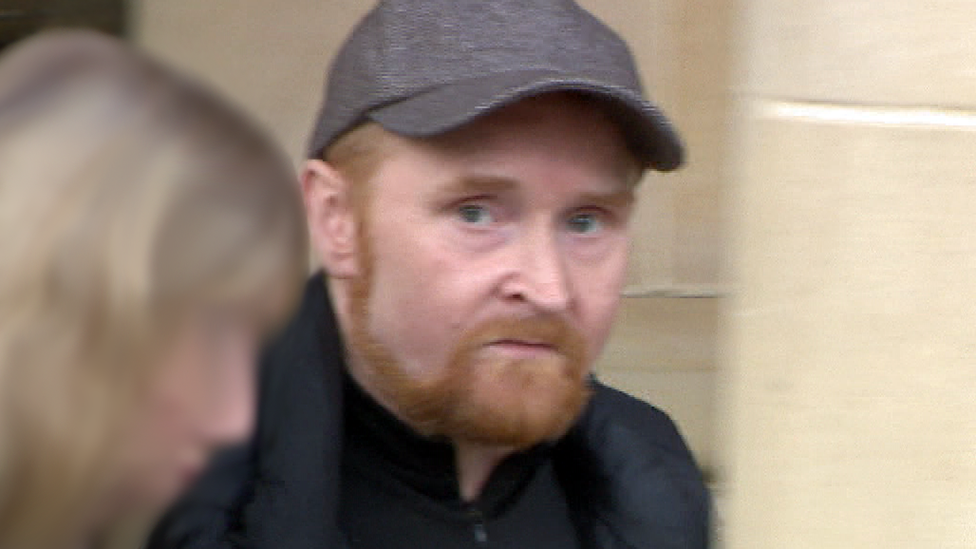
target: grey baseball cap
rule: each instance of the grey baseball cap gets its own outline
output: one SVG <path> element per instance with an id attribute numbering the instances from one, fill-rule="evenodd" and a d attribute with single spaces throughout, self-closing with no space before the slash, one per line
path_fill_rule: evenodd
<path id="1" fill-rule="evenodd" d="M 601 98 L 625 135 L 628 145 L 646 167 L 668 172 L 683 164 L 683 147 L 676 132 L 660 109 L 645 98 L 633 59 L 625 42 L 615 32 L 571 0 L 383 0 L 359 22 L 338 53 L 329 70 L 324 99 L 307 151 L 310 158 L 318 157 L 343 133 L 370 120 L 397 134 L 416 137 L 433 136 L 455 129 L 493 110 L 530 96 L 559 91 L 574 91 Z"/>

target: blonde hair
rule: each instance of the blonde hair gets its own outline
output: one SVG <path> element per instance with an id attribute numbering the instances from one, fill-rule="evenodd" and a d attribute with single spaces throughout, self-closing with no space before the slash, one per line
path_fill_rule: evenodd
<path id="1" fill-rule="evenodd" d="M 258 127 L 210 92 L 114 39 L 87 31 L 59 31 L 28 39 L 0 59 L 0 548 L 35 549 L 76 542 L 85 508 L 106 488 L 107 465 L 123 421 L 136 406 L 141 390 L 156 363 L 152 358 L 192 308 L 217 303 L 257 309 L 271 287 L 290 303 L 297 297 L 307 270 L 307 246 L 303 210 L 290 163 Z"/>

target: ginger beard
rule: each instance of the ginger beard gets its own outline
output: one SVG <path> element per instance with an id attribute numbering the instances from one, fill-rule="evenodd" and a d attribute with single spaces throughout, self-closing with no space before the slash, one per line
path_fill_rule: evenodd
<path id="1" fill-rule="evenodd" d="M 578 418 L 591 393 L 588 378 L 588 360 L 585 341 L 580 333 L 560 319 L 551 317 L 501 318 L 479 324 L 462 334 L 450 355 L 450 360 L 440 369 L 422 373 L 408 371 L 387 346 L 371 334 L 369 308 L 375 258 L 372 254 L 366 222 L 363 216 L 357 238 L 362 260 L 360 276 L 350 282 L 350 350 L 358 360 L 355 366 L 361 383 L 371 390 L 403 421 L 424 436 L 442 436 L 458 442 L 523 449 L 562 437 Z M 548 345 L 552 350 L 542 358 L 524 359 L 505 358 L 485 350 L 487 345 L 506 341 L 529 341 Z"/>

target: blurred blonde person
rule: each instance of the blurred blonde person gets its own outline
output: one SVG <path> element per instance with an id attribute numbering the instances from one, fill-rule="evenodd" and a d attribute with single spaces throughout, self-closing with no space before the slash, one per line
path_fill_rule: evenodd
<path id="1" fill-rule="evenodd" d="M 91 546 L 117 520 L 131 514 L 157 511 L 169 503 L 194 479 L 215 450 L 249 436 L 254 422 L 256 355 L 265 337 L 288 316 L 306 274 L 306 234 L 301 201 L 290 164 L 259 128 L 208 91 L 118 41 L 87 31 L 59 31 L 28 39 L 0 58 L 0 549 L 72 549 Z"/>

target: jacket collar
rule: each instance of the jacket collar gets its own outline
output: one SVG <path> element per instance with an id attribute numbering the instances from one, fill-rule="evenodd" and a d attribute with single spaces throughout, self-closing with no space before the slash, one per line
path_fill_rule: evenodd
<path id="1" fill-rule="evenodd" d="M 344 455 L 351 463 L 364 468 L 364 473 L 381 481 L 394 479 L 431 499 L 449 505 L 466 506 L 459 497 L 455 449 L 448 439 L 424 437 L 406 425 L 362 390 L 349 375 L 344 374 L 345 420 Z M 501 462 L 488 480 L 479 499 L 471 503 L 489 518 L 498 515 L 518 495 L 543 461 L 551 457 L 552 444 L 541 444 L 529 450 L 513 454 Z"/>
<path id="2" fill-rule="evenodd" d="M 553 450 L 553 458 L 583 538 L 583 546 L 592 549 L 705 549 L 708 538 L 709 499 L 699 473 L 676 428 L 664 414 L 649 405 L 594 381 L 594 396 L 577 425 Z M 247 523 L 258 524 L 258 546 L 279 549 L 320 549 L 341 546 L 337 521 L 343 399 L 342 394 L 343 349 L 322 273 L 311 278 L 299 314 L 267 354 L 268 375 L 262 382 L 262 394 L 289 394 L 288 401 L 273 407 L 259 426 L 260 463 L 262 476 L 248 509 Z"/>

